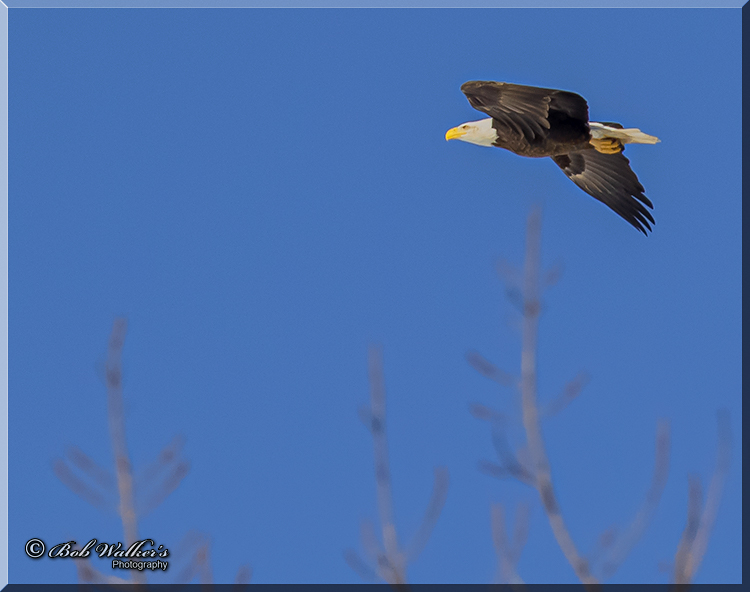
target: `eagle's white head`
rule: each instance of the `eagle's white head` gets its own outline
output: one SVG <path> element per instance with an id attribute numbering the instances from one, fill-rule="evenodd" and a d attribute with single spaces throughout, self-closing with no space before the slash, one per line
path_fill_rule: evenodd
<path id="1" fill-rule="evenodd" d="M 478 121 L 468 122 L 447 131 L 445 136 L 447 140 L 457 139 L 482 146 L 492 146 L 494 141 L 498 138 L 495 130 L 492 126 L 492 118 L 487 118 Z"/>

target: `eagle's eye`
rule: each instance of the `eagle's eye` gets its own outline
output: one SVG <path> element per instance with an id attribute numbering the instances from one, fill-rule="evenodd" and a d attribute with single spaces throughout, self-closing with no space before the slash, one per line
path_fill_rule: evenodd
<path id="1" fill-rule="evenodd" d="M 470 128 L 469 127 L 468 125 L 462 125 L 461 128 L 466 130 Z"/>

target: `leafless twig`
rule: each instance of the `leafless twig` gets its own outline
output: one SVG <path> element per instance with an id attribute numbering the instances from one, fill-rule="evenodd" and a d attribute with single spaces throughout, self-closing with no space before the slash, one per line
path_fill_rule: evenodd
<path id="1" fill-rule="evenodd" d="M 94 505 L 108 509 L 115 506 L 122 520 L 126 548 L 138 539 L 138 517 L 155 507 L 177 487 L 189 470 L 189 463 L 181 458 L 182 438 L 176 438 L 162 451 L 157 459 L 136 480 L 127 448 L 122 386 L 122 351 L 127 328 L 126 319 L 119 318 L 114 321 L 109 343 L 105 374 L 107 391 L 109 429 L 115 463 L 116 484 L 111 474 L 99 466 L 88 456 L 77 448 L 71 447 L 66 452 L 66 458 L 54 460 L 53 469 L 58 478 L 75 493 Z M 209 539 L 202 534 L 188 539 L 195 543 L 190 565 L 177 576 L 189 583 L 196 575 L 201 583 L 210 584 L 212 580 Z M 103 575 L 83 561 L 76 561 L 79 582 L 99 584 L 134 584 L 138 590 L 146 581 L 145 573 L 137 570 L 132 572 L 132 580 Z M 240 568 L 235 583 L 244 586 L 253 574 L 247 566 Z M 136 501 L 136 483 L 141 491 Z"/>
<path id="2" fill-rule="evenodd" d="M 136 492 L 136 509 L 140 517 L 144 517 L 163 502 L 180 484 L 187 475 L 190 468 L 190 463 L 181 457 L 182 448 L 184 444 L 184 440 L 181 436 L 177 436 L 164 448 L 156 459 L 141 473 L 137 474 L 135 478 Z"/>
<path id="3" fill-rule="evenodd" d="M 501 370 L 494 364 L 485 358 L 481 354 L 471 349 L 466 355 L 466 359 L 471 366 L 481 374 L 503 386 L 511 386 L 515 384 L 516 380 L 512 375 Z"/>
<path id="4" fill-rule="evenodd" d="M 517 507 L 513 542 L 509 543 L 506 536 L 505 525 L 504 507 L 500 504 L 492 504 L 491 509 L 491 524 L 493 540 L 503 581 L 513 585 L 515 589 L 520 584 L 525 584 L 515 569 L 527 538 L 529 527 L 529 505 L 521 503 Z"/>
<path id="5" fill-rule="evenodd" d="M 686 526 L 675 556 L 674 569 L 674 582 L 680 587 L 685 587 L 693 580 L 701 564 L 718 511 L 724 486 L 730 468 L 732 441 L 730 415 L 727 410 L 720 410 L 717 415 L 718 442 L 716 464 L 704 505 L 702 501 L 702 487 L 698 476 L 689 476 L 688 514 Z"/>
<path id="6" fill-rule="evenodd" d="M 549 522 L 559 546 L 581 582 L 588 586 L 594 586 L 599 583 L 591 574 L 588 563 L 580 554 L 565 524 L 553 486 L 550 467 L 544 446 L 541 430 L 537 400 L 536 361 L 538 326 L 540 307 L 539 290 L 541 228 L 541 210 L 536 206 L 529 215 L 527 227 L 526 254 L 524 265 L 523 297 L 522 351 L 521 356 L 521 397 L 523 422 L 539 494 Z"/>
<path id="7" fill-rule="evenodd" d="M 344 558 L 349 567 L 354 571 L 365 581 L 371 583 L 377 583 L 381 581 L 381 579 L 377 573 L 352 549 L 346 549 L 344 552 Z"/>
<path id="8" fill-rule="evenodd" d="M 444 468 L 436 468 L 432 495 L 420 527 L 404 551 L 400 546 L 394 518 L 391 478 L 386 433 L 386 404 L 381 349 L 372 346 L 368 353 L 368 370 L 370 386 L 370 409 L 361 409 L 359 414 L 370 430 L 373 442 L 377 501 L 382 541 L 382 549 L 378 542 L 371 523 L 364 520 L 361 527 L 362 544 L 376 568 L 372 569 L 363 562 L 355 551 L 349 549 L 344 552 L 344 557 L 348 564 L 366 580 L 371 581 L 374 574 L 394 587 L 401 589 L 407 584 L 407 565 L 414 561 L 423 549 L 436 523 L 446 498 L 449 480 L 448 471 Z"/>
<path id="9" fill-rule="evenodd" d="M 240 590 L 249 584 L 251 580 L 252 576 L 252 569 L 249 565 L 245 565 L 240 567 L 236 576 L 233 588 L 235 590 Z"/>
<path id="10" fill-rule="evenodd" d="M 89 562 L 83 561 L 75 561 L 79 582 L 86 584 L 111 585 L 118 585 L 117 590 L 128 590 L 129 588 L 124 586 L 129 584 L 132 589 L 132 581 L 114 576 L 103 574 L 91 566 Z"/>
<path id="11" fill-rule="evenodd" d="M 443 467 L 437 467 L 434 472 L 434 482 L 432 494 L 423 518 L 419 528 L 413 537 L 406 549 L 406 558 L 407 564 L 415 561 L 422 551 L 427 542 L 438 519 L 446 500 L 449 483 L 449 474 L 447 468 Z"/>
<path id="12" fill-rule="evenodd" d="M 539 318 L 542 308 L 540 294 L 543 288 L 554 283 L 559 275 L 557 271 L 543 275 L 540 261 L 541 213 L 536 207 L 528 218 L 524 264 L 522 274 L 505 262 L 498 263 L 498 273 L 506 281 L 508 298 L 521 312 L 521 329 L 522 340 L 520 390 L 522 418 L 527 448 L 514 450 L 507 440 L 504 429 L 508 417 L 483 405 L 473 404 L 470 409 L 474 417 L 491 422 L 493 426 L 493 442 L 501 464 L 486 462 L 479 464 L 483 471 L 497 477 L 513 477 L 534 487 L 538 492 L 549 523 L 560 548 L 582 583 L 589 589 L 597 589 L 600 580 L 611 577 L 644 533 L 655 511 L 665 487 L 669 468 L 670 446 L 670 430 L 668 421 L 661 420 L 657 427 L 655 460 L 652 480 L 645 498 L 628 527 L 620 534 L 612 527 L 600 538 L 598 546 L 588 559 L 579 552 L 564 521 L 554 488 L 551 471 L 542 436 L 540 418 L 557 414 L 578 396 L 588 379 L 582 372 L 567 384 L 562 394 L 545 407 L 540 407 L 537 398 L 536 360 Z M 697 477 L 691 477 L 689 483 L 688 520 L 674 561 L 675 582 L 685 584 L 692 580 L 702 560 L 715 519 L 729 467 L 731 443 L 728 412 L 719 412 L 719 443 L 715 470 L 704 507 L 700 482 Z M 466 358 L 480 373 L 504 385 L 512 382 L 512 378 L 477 353 L 471 351 Z M 505 549 L 504 531 L 498 528 L 504 521 L 503 508 L 493 508 L 493 531 L 497 548 Z M 504 574 L 515 577 L 508 564 L 507 553 L 500 555 L 501 563 L 505 560 Z"/>
<path id="13" fill-rule="evenodd" d="M 501 426 L 507 422 L 507 418 L 505 414 L 479 403 L 471 403 L 469 406 L 469 412 L 476 418 L 484 421 L 488 421 Z"/>
<path id="14" fill-rule="evenodd" d="M 99 466 L 79 449 L 71 446 L 66 452 L 66 458 L 58 458 L 53 461 L 53 470 L 58 479 L 74 493 L 94 506 L 107 511 L 117 511 L 117 491 L 113 476 Z"/>
<path id="15" fill-rule="evenodd" d="M 540 413 L 545 416 L 553 416 L 558 414 L 569 405 L 572 401 L 576 399 L 588 382 L 589 378 L 588 374 L 584 372 L 579 372 L 576 376 L 567 383 L 561 395 L 545 406 Z"/>
<path id="16" fill-rule="evenodd" d="M 402 584 L 406 582 L 406 570 L 405 559 L 400 550 L 394 516 L 391 479 L 386 432 L 386 401 L 382 363 L 382 353 L 379 348 L 371 347 L 368 356 L 368 370 L 370 382 L 371 430 L 373 440 L 377 503 L 380 520 L 382 540 L 385 552 L 384 572 L 386 581 L 393 584 Z"/>
<path id="17" fill-rule="evenodd" d="M 605 580 L 613 575 L 642 536 L 651 520 L 660 500 L 668 478 L 670 458 L 670 423 L 666 420 L 661 420 L 657 425 L 654 468 L 650 487 L 642 504 L 628 528 L 622 535 L 615 537 L 602 561 L 602 576 Z"/>
<path id="18" fill-rule="evenodd" d="M 492 431 L 492 442 L 498 457 L 503 462 L 500 466 L 505 474 L 509 477 L 512 477 L 526 484 L 536 488 L 537 483 L 533 470 L 524 464 L 513 451 L 504 431 L 496 426 Z"/>
<path id="19" fill-rule="evenodd" d="M 118 488 L 120 500 L 119 511 L 123 526 L 126 546 L 138 540 L 138 534 L 133 485 L 132 466 L 127 449 L 126 435 L 122 391 L 122 371 L 121 358 L 127 327 L 126 319 L 119 318 L 114 321 L 111 335 L 109 341 L 109 350 L 106 368 L 106 381 L 108 396 L 108 414 L 110 433 L 114 456 Z M 133 575 L 133 580 L 137 583 L 145 583 L 146 579 L 144 573 L 136 571 Z"/>

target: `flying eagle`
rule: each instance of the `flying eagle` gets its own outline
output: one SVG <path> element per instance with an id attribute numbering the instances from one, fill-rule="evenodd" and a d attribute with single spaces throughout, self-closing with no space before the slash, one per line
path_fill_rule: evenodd
<path id="1" fill-rule="evenodd" d="M 602 123 L 589 122 L 587 101 L 579 95 L 566 91 L 490 81 L 469 81 L 460 86 L 472 107 L 490 116 L 490 118 L 465 123 L 446 132 L 446 140 L 457 139 L 482 146 L 501 147 L 524 157 L 550 157 L 577 186 L 609 207 L 645 235 L 655 221 L 647 208 L 653 208 L 653 204 L 644 194 L 644 189 L 622 152 L 626 143 L 654 144 L 661 141 L 634 128 L 625 128 L 619 123 L 606 122 Z"/>

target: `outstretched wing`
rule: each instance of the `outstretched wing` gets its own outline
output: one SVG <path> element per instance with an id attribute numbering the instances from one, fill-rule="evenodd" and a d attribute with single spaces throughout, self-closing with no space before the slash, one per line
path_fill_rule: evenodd
<path id="1" fill-rule="evenodd" d="M 491 81 L 470 81 L 462 84 L 461 89 L 473 107 L 523 135 L 530 142 L 536 138 L 545 136 L 550 127 L 550 114 L 557 120 L 561 118 L 571 118 L 584 124 L 588 124 L 588 107 L 586 101 L 579 95 L 572 92 Z"/>
<path id="2" fill-rule="evenodd" d="M 650 224 L 655 224 L 654 218 L 646 207 L 653 208 L 653 204 L 644 194 L 644 189 L 637 177 L 630 167 L 629 161 L 622 153 L 606 154 L 591 149 L 551 157 L 555 162 L 572 181 L 584 191 L 605 204 L 636 228 L 645 234 L 652 229 Z"/>

